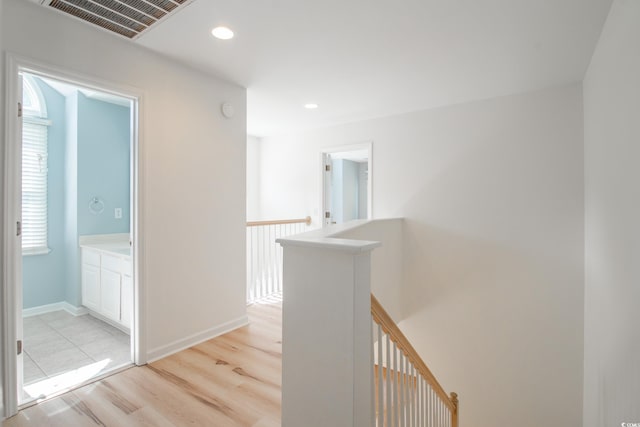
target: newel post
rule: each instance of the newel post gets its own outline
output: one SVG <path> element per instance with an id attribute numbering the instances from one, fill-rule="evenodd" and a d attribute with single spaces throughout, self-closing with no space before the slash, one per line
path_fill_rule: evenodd
<path id="1" fill-rule="evenodd" d="M 450 399 L 454 407 L 454 409 L 451 414 L 451 419 L 452 417 L 451 423 L 452 427 L 459 427 L 459 402 L 457 393 L 451 391 L 450 395 Z"/>
<path id="2" fill-rule="evenodd" d="M 284 248 L 283 271 L 282 414 L 282 427 L 371 427 L 373 419 L 373 373 L 370 292 L 371 251 L 380 243 L 330 238 L 288 238 L 277 240 Z"/>

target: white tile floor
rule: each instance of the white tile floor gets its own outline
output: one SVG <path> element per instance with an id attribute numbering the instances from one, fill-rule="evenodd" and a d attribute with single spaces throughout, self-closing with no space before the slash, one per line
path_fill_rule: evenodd
<path id="1" fill-rule="evenodd" d="M 130 352 L 130 336 L 104 322 L 89 315 L 74 316 L 62 310 L 35 316 L 23 318 L 24 336 L 24 379 L 25 389 L 29 386 L 77 369 L 100 362 L 100 369 L 95 372 L 95 376 L 101 375 L 108 371 L 131 363 Z M 24 397 L 29 401 L 28 392 Z"/>

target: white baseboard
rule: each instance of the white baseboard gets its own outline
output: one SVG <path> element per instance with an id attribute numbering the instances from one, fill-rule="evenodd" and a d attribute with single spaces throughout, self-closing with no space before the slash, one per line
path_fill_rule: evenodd
<path id="1" fill-rule="evenodd" d="M 71 314 L 75 316 L 79 316 L 87 314 L 88 310 L 84 307 L 77 307 L 65 301 L 60 302 L 24 309 L 22 311 L 23 317 L 30 317 L 56 311 L 64 310 Z"/>
<path id="2" fill-rule="evenodd" d="M 248 325 L 248 318 L 246 315 L 239 318 L 229 321 L 217 326 L 173 342 L 150 350 L 147 354 L 147 361 L 150 363 L 173 354 L 211 339 L 229 332 L 240 327 Z"/>
<path id="3" fill-rule="evenodd" d="M 71 304 L 65 301 L 63 303 L 62 301 L 63 307 L 63 309 L 75 316 L 79 316 L 84 315 L 89 313 L 89 310 L 85 307 L 78 307 Z"/>
<path id="4" fill-rule="evenodd" d="M 131 332 L 130 329 L 123 325 L 103 315 L 92 310 L 87 310 L 90 315 L 96 318 L 101 321 L 110 325 L 117 329 L 121 330 L 123 332 L 129 336 Z"/>

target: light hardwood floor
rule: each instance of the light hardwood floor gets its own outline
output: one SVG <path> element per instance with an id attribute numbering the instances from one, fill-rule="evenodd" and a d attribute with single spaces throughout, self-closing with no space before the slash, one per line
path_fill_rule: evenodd
<path id="1" fill-rule="evenodd" d="M 248 307 L 250 325 L 142 367 L 133 368 L 26 409 L 3 423 L 3 427 L 36 426 L 76 427 L 93 426 L 116 427 L 145 426 L 162 427 L 181 426 L 225 427 L 229 426 L 276 427 L 281 425 L 281 304 L 255 305 Z"/>

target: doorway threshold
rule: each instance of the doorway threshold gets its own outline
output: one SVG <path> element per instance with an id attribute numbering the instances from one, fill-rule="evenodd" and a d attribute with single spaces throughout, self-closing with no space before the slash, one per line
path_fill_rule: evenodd
<path id="1" fill-rule="evenodd" d="M 129 369 L 136 366 L 132 362 L 112 369 L 99 375 L 91 377 L 59 389 L 52 393 L 31 398 L 18 406 L 19 411 L 36 405 L 69 392 L 70 392 L 85 386 L 102 380 L 111 376 Z M 89 366 L 63 374 L 53 378 L 44 380 L 38 383 L 35 383 L 35 385 L 59 378 L 69 374 L 69 378 L 75 375 L 83 375 L 75 371 L 80 371 L 86 368 L 93 369 L 93 365 L 89 365 Z"/>

